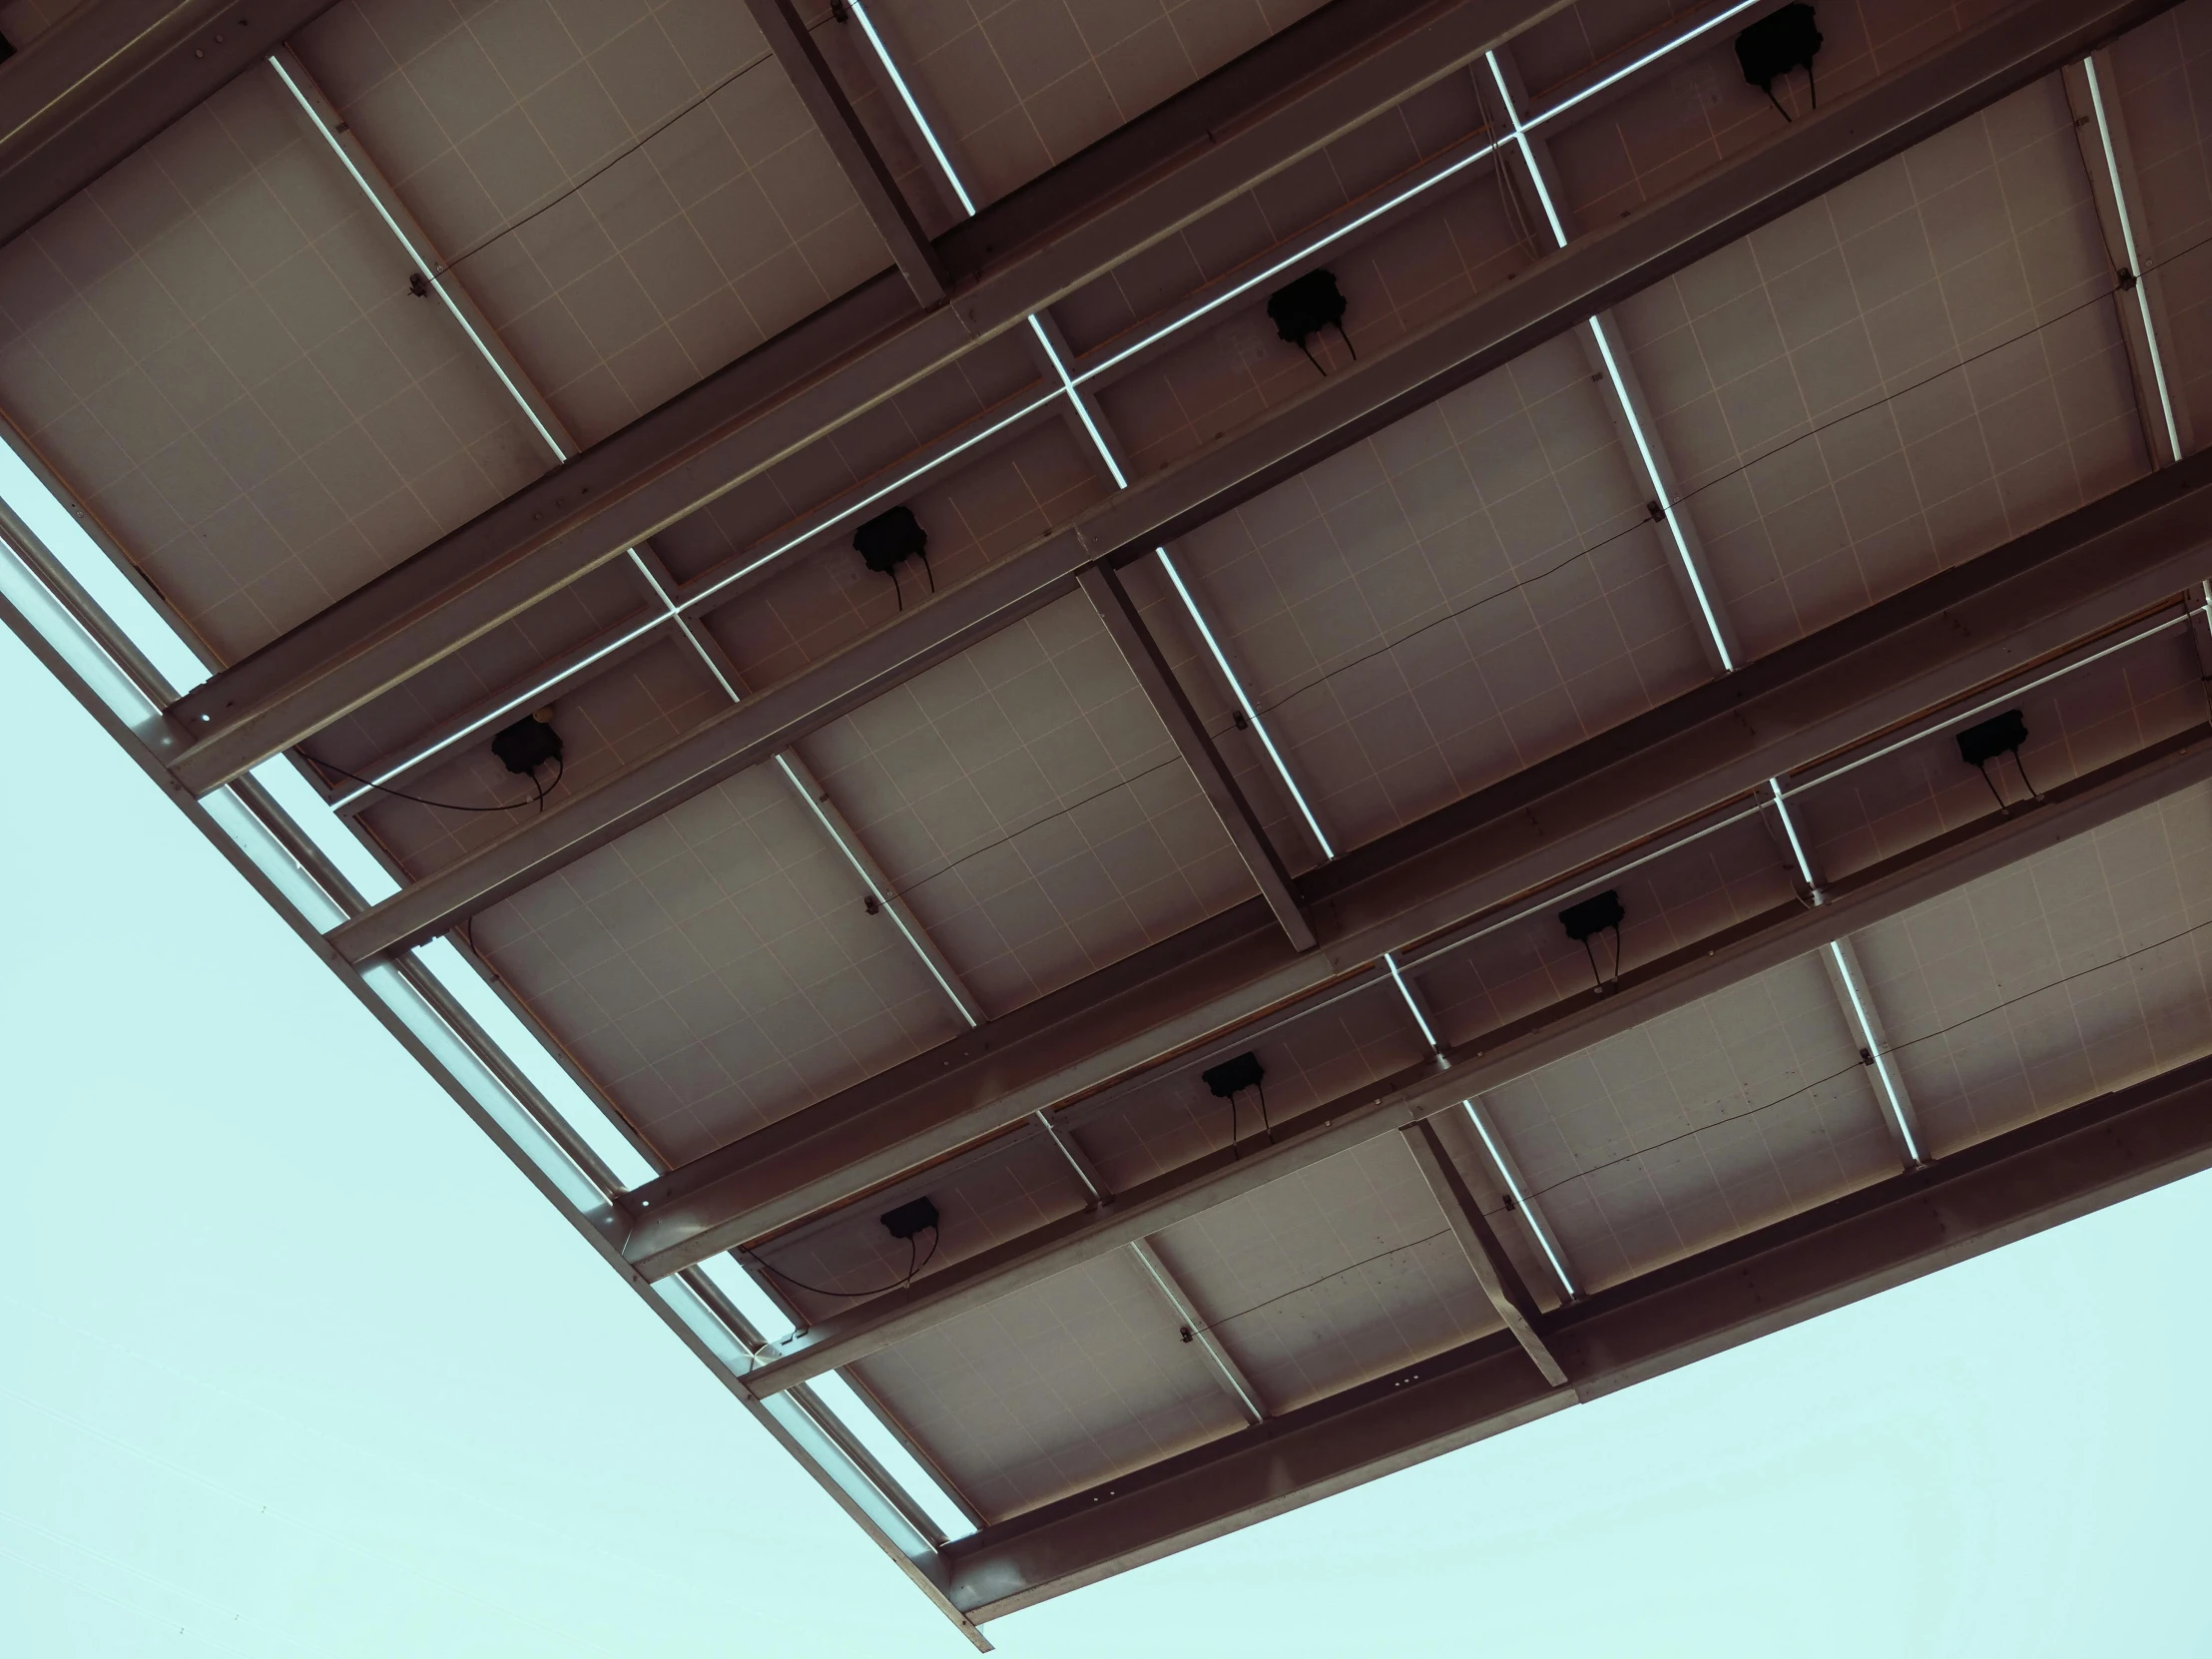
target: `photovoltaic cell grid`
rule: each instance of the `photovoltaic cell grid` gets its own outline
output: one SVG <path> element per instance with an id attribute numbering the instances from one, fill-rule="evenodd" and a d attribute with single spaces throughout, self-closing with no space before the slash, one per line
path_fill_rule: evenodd
<path id="1" fill-rule="evenodd" d="M 1760 655 L 2112 490 L 2148 467 L 2085 171 L 2062 90 L 2048 78 L 1621 304 L 1620 323 L 1713 570 L 1719 599 L 1751 653 Z"/>
<path id="2" fill-rule="evenodd" d="M 1616 317 L 1731 625 L 1763 653 L 2113 489 L 2151 465 L 2092 184 L 2101 156 L 2052 77 L 1622 305 Z M 266 81 L 249 75 L 0 261 L 0 399 L 219 650 L 254 646 L 534 475 L 545 452 L 436 308 L 405 293 L 406 262 Z M 1339 849 L 1372 839 L 1703 681 L 1710 672 L 1603 373 L 1577 333 L 1542 346 L 1179 541 L 1174 557 L 1253 703 L 1239 702 L 1149 558 L 1125 575 L 1205 725 L 1294 869 L 1318 856 L 1243 717 L 1262 716 Z M 588 442 L 889 263 L 742 9 L 346 3 L 298 48 L 554 407 Z M 1394 1131 L 1166 1228 L 1152 1243 L 1191 1315 L 1124 1249 L 1095 1258 L 859 1361 L 853 1372 L 990 1519 L 1018 1513 L 1245 1426 L 1202 1334 L 1279 1413 L 1498 1328 L 1443 1214 Z M 668 1161 L 699 1157 L 963 1031 L 945 989 L 865 897 L 868 883 L 777 772 L 733 779 L 475 918 L 466 942 Z M 1069 596 L 800 744 L 898 896 L 994 1018 L 1248 897 L 1254 884 L 1085 600 Z M 1506 1248 L 1546 1303 L 1535 1211 L 1580 1290 L 1600 1289 L 1896 1171 L 1890 1110 L 1829 973 L 1809 955 L 1490 1088 L 1479 1103 L 1528 1208 L 1456 1113 L 1438 1132 Z M 2199 931 L 2208 794 L 2200 787 L 1862 931 L 1854 944 L 1932 1153 L 1940 1154 L 2211 1049 Z M 552 693 L 572 795 L 919 602 L 805 531 L 969 423 L 1034 396 L 1043 360 L 1019 333 L 914 386 L 660 538 L 680 584 L 791 540 L 793 556 L 701 609 L 706 655 L 667 626 Z M 1546 248 L 1520 173 L 1480 163 L 1330 250 L 1355 308 L 1318 367 L 1271 335 L 1255 289 L 1099 378 L 1103 406 L 1141 476 L 1517 276 Z M 881 0 L 870 10 L 979 200 L 1005 193 L 1303 11 Z M 1770 810 L 1694 836 L 1611 878 L 1628 905 L 1619 958 L 1590 960 L 1543 906 L 1408 953 L 1405 978 L 1444 1041 L 1468 1041 L 1796 899 L 1800 874 Z M 1454 76 L 1059 305 L 1081 373 L 1218 281 L 1485 139 L 1495 87 Z M 1083 1211 L 1091 1194 L 1048 1134 L 1023 1126 L 758 1247 L 780 1296 L 815 1320 L 925 1262 L 929 1274 Z M 2205 152 L 2195 93 L 2206 7 L 2193 4 L 2119 44 L 2109 80 L 2161 338 L 2174 343 L 2183 424 L 2197 408 Z M 1762 139 L 1777 118 L 1736 80 L 1725 29 L 1546 132 L 1568 217 L 1595 224 Z M 373 771 L 563 652 L 642 616 L 654 579 L 628 559 L 592 575 L 315 740 L 329 765 Z M 1045 410 L 912 485 L 940 582 L 975 574 L 1104 496 L 1081 431 Z M 2144 637 L 2019 694 L 2034 785 L 2047 789 L 2204 722 L 2201 669 L 2184 625 L 2152 621 Z M 1995 803 L 1951 743 L 1955 720 L 1791 797 L 1792 823 L 1825 880 L 1984 819 Z M 1427 1048 L 1403 996 L 1381 976 L 1256 1035 L 1277 1123 L 1420 1068 Z M 1117 1193 L 1224 1154 L 1228 1108 L 1197 1080 L 1222 1041 L 1056 1113 L 1056 1130 Z M 1535 112 L 1706 8 L 1569 8 L 1510 47 Z M 1836 97 L 1974 21 L 1960 10 L 1824 5 L 1823 90 Z M 335 397 L 333 442 L 378 444 L 377 500 L 341 501 L 343 548 L 290 533 L 274 467 L 313 475 L 314 399 Z M 433 870 L 518 823 L 379 798 L 354 809 L 403 870 Z M 917 201 L 925 139 L 843 20 L 802 10 Z M 405 775 L 427 800 L 524 804 L 476 738 Z M 250 341 L 193 307 L 211 240 L 281 326 Z M 908 1254 L 873 1217 L 926 1193 L 942 1233 Z M 390 435 L 404 398 L 435 395 L 445 427 Z M 182 406 L 210 359 L 222 410 Z M 124 424 L 150 385 L 164 428 Z M 1271 1132 L 1240 1100 L 1239 1148 Z"/>
<path id="3" fill-rule="evenodd" d="M 551 0 L 477 0 L 404 7 L 345 2 L 302 31 L 297 49 L 503 338 L 571 429 L 586 443 L 610 433 L 891 263 L 888 255 L 744 7 L 686 0 L 555 3 Z"/>
<path id="4" fill-rule="evenodd" d="M 234 82 L 0 253 L 7 340 L 0 348 L 0 394 L 12 420 L 123 543 L 201 637 L 227 660 L 249 653 L 537 476 L 548 457 L 488 369 L 444 318 L 407 292 L 408 268 L 382 225 L 301 127 L 273 80 L 254 73 Z"/>
<path id="5" fill-rule="evenodd" d="M 875 0 L 866 9 L 913 76 L 915 97 L 979 206 L 994 201 L 1211 72 L 1316 7 L 1318 0 Z"/>

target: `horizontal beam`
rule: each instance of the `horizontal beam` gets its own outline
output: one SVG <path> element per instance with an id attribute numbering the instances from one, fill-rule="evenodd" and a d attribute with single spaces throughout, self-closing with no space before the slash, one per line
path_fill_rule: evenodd
<path id="1" fill-rule="evenodd" d="M 1807 119 L 1693 184 L 1540 263 L 1520 279 L 1309 392 L 1177 467 L 1121 491 L 1063 528 L 883 627 L 405 890 L 341 929 L 334 941 L 356 963 L 437 936 L 476 913 L 1064 596 L 1086 564 L 1140 557 L 1570 327 L 1601 306 L 1673 272 L 1998 97 L 2057 62 L 2111 17 L 2155 9 L 2162 0 L 2024 0 L 1992 23 Z M 179 777 L 197 790 L 218 774 L 191 774 L 186 756 Z"/>
<path id="2" fill-rule="evenodd" d="M 328 7 L 332 0 L 260 0 L 249 6 L 234 0 L 97 0 L 76 9 L 0 68 L 0 243 L 11 241 L 263 58 Z"/>
<path id="3" fill-rule="evenodd" d="M 779 1229 L 1006 1127 L 1024 1113 L 1087 1093 L 1459 922 L 1557 882 L 1926 710 L 1936 709 L 2173 596 L 2212 566 L 2212 455 L 2199 455 L 2129 486 L 1390 834 L 1301 879 L 1298 891 L 1323 943 L 1304 956 L 1290 951 L 1262 903 L 1250 901 L 990 1025 L 830 1097 L 642 1187 L 634 1259 L 682 1266 Z"/>
<path id="4" fill-rule="evenodd" d="M 588 572 L 941 368 L 974 347 L 1447 75 L 1565 0 L 1336 0 L 976 218 L 958 239 L 939 239 L 956 276 L 946 303 L 921 309 L 896 274 L 882 275 L 694 386 L 189 694 L 173 709 L 186 749 L 171 762 L 178 779 L 202 795 L 309 736 Z"/>
<path id="5" fill-rule="evenodd" d="M 1545 1385 L 1508 1338 L 1496 1334 L 947 1545 L 950 1599 L 974 1620 L 992 1619 L 1588 1399 L 1650 1379 L 2212 1166 L 2212 1058 L 2060 1112 L 1601 1293 L 1548 1318 L 1549 1338 L 1575 1384 L 1566 1389 Z"/>
<path id="6" fill-rule="evenodd" d="M 1390 1132 L 1402 1130 L 1594 1044 L 1825 946 L 1828 941 L 1903 912 L 1955 887 L 2212 777 L 2212 725 L 2178 736 L 2050 791 L 2042 800 L 1984 818 L 1837 883 L 1823 905 L 1784 904 L 1624 973 L 1603 992 L 1585 991 L 1444 1052 L 1441 1067 L 1430 1061 L 1277 1123 L 1272 1144 L 1202 1157 L 1119 1195 L 1107 1204 L 1053 1222 L 935 1272 L 908 1288 L 822 1319 L 748 1380 L 758 1393 L 771 1394 L 872 1354 Z M 683 1251 L 655 1258 L 638 1247 L 656 1235 L 642 1223 L 624 1246 L 625 1258 L 648 1277 L 675 1270 Z"/>

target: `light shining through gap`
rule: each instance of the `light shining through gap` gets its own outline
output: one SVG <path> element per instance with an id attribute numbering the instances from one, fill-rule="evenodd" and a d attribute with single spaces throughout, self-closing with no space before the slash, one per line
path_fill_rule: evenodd
<path id="1" fill-rule="evenodd" d="M 1494 1141 L 1471 1097 L 1461 1103 L 1509 1193 L 1543 1252 L 1569 1299 L 1578 1294 L 1528 1196 L 1522 1192 L 1509 1164 Z"/>

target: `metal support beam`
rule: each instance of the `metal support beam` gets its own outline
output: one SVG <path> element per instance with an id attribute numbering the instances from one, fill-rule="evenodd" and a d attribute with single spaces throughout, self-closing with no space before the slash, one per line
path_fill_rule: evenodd
<path id="1" fill-rule="evenodd" d="M 1161 1293 L 1179 1319 L 1186 1340 L 1201 1348 L 1226 1387 L 1251 1421 L 1258 1424 L 1269 1415 L 1258 1391 L 1243 1369 L 1226 1350 L 1147 1239 L 1132 1240 L 1128 1249 Z"/>
<path id="2" fill-rule="evenodd" d="M 2043 800 L 1984 818 L 1839 882 L 1824 906 L 1783 905 L 1625 972 L 1605 993 L 1583 992 L 1445 1052 L 1446 1068 L 1423 1063 L 1276 1124 L 1276 1139 L 1233 1159 L 1227 1151 L 1212 1153 L 1116 1196 L 1111 1204 L 1053 1222 L 936 1272 L 924 1283 L 832 1315 L 753 1376 L 755 1389 L 770 1394 L 861 1358 L 1390 1132 L 1401 1130 L 1605 1039 L 1824 946 L 1829 942 L 2212 777 L 2212 726 L 2204 726 L 2052 790 Z M 644 1220 L 625 1243 L 625 1258 L 649 1278 L 674 1269 L 690 1251 L 673 1247 L 656 1260 L 654 1223 Z"/>
<path id="3" fill-rule="evenodd" d="M 1093 507 L 1074 522 L 934 599 L 435 874 L 350 924 L 340 944 L 354 961 L 431 937 L 514 892 L 1068 593 L 1080 569 L 1103 558 L 1136 559 L 1555 334 L 1580 323 L 1606 302 L 1683 266 L 2000 95 L 2045 63 L 2068 55 L 2084 27 L 2098 26 L 2111 15 L 2049 0 L 2031 0 L 1985 28 L 1791 127 L 1729 166 L 1553 256 L 1524 278 L 1309 392 L 1251 427 Z M 192 788 L 220 777 L 178 762 Z M 2109 0 L 2129 13 L 2149 0 Z"/>
<path id="4" fill-rule="evenodd" d="M 181 701 L 173 711 L 188 749 L 173 762 L 190 789 L 204 794 L 374 698 L 590 570 L 959 358 L 962 354 L 1467 64 L 1565 0 L 1335 0 L 937 240 L 954 276 L 949 303 L 918 310 L 902 278 L 886 274 L 851 291 L 251 656 Z"/>
<path id="5" fill-rule="evenodd" d="M 847 97 L 789 0 L 745 0 L 750 13 L 888 250 L 917 301 L 927 307 L 946 297 L 946 269 L 853 111 Z"/>
<path id="6" fill-rule="evenodd" d="M 1565 1385 L 1569 1379 L 1538 1330 L 1542 1315 L 1443 1145 L 1431 1121 L 1425 1119 L 1402 1130 L 1403 1139 L 1493 1309 L 1549 1384 Z"/>
<path id="7" fill-rule="evenodd" d="M 1733 679 L 1707 686 L 1356 851 L 1301 881 L 1323 947 L 1300 956 L 1257 898 L 1064 988 L 975 1033 L 865 1081 L 660 1179 L 636 1240 L 637 1258 L 679 1267 L 776 1230 L 1019 1121 L 1038 1108 L 1083 1095 L 1372 964 L 1383 954 L 1560 879 L 1766 786 L 1765 782 L 2012 673 L 2171 596 L 2200 577 L 2212 531 L 2212 458 L 2199 454 L 1771 655 Z M 368 955 L 409 934 L 375 912 L 332 936 L 349 956 Z"/>
<path id="8" fill-rule="evenodd" d="M 947 1546 L 952 1602 L 978 1621 L 994 1618 L 1604 1393 L 1634 1384 L 2212 1166 L 2212 1060 L 2198 1060 L 2129 1088 L 2083 1103 L 1608 1290 L 1551 1317 L 1551 1344 L 1577 1385 L 1570 1391 L 1541 1384 L 1502 1334 L 1484 1339 L 985 1530 Z"/>
<path id="9" fill-rule="evenodd" d="M 98 0 L 80 6 L 0 69 L 0 244 L 12 240 L 275 49 L 328 7 L 332 0 L 276 0 L 242 7 L 236 0 Z"/>
<path id="10" fill-rule="evenodd" d="M 1294 949 L 1304 952 L 1315 947 L 1316 935 L 1299 905 L 1291 877 L 1118 577 L 1108 565 L 1092 565 L 1081 572 L 1078 581 L 1204 794 Z"/>

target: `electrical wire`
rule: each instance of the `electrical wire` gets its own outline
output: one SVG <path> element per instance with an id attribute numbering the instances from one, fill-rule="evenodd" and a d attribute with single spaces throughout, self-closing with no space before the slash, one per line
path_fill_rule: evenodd
<path id="1" fill-rule="evenodd" d="M 565 759 L 556 757 L 554 778 L 549 782 L 539 782 L 534 771 L 530 775 L 536 791 L 533 798 L 519 802 L 489 805 L 470 805 L 436 802 L 397 790 L 325 762 L 315 761 L 316 766 L 379 792 L 411 803 L 438 810 L 468 813 L 487 813 L 519 811 L 534 805 L 542 814 L 547 794 L 558 786 L 565 771 Z"/>
<path id="2" fill-rule="evenodd" d="M 1231 1116 L 1231 1128 L 1230 1145 L 1233 1159 L 1242 1157 L 1238 1129 L 1238 1090 L 1230 1093 L 1227 1097 Z M 1251 1085 L 1257 1094 L 1259 1107 L 1267 1140 L 1271 1145 L 1276 1142 L 1265 1099 L 1264 1083 Z"/>
<path id="3" fill-rule="evenodd" d="M 757 1254 L 749 1253 L 764 1270 L 781 1283 L 811 1294 L 836 1299 L 860 1299 L 882 1295 L 906 1288 L 934 1257 L 941 1237 L 938 1227 L 932 1223 L 928 1229 L 931 1234 L 931 1243 L 928 1253 L 917 1260 L 914 1236 L 908 1236 L 909 1265 L 904 1276 L 890 1285 L 862 1290 L 836 1290 L 810 1285 L 783 1272 Z"/>

